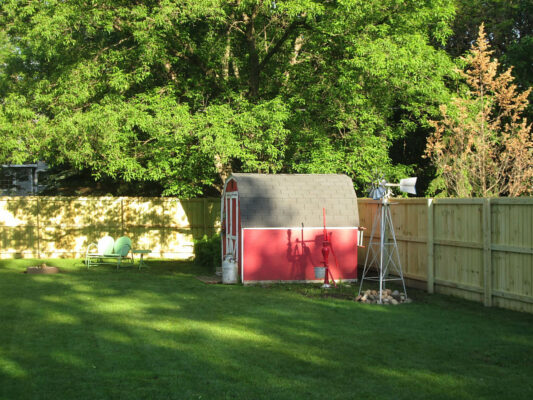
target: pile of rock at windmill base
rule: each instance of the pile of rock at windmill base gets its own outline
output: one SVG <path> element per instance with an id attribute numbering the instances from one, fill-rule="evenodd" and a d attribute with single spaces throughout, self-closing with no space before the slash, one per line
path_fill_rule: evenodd
<path id="1" fill-rule="evenodd" d="M 386 289 L 382 291 L 382 303 L 388 305 L 397 305 L 403 303 L 410 303 L 413 301 L 407 297 L 404 293 L 397 290 L 391 291 L 390 289 Z M 365 292 L 359 295 L 355 299 L 355 301 L 370 304 L 375 304 L 379 303 L 379 291 L 373 290 L 366 290 Z"/>

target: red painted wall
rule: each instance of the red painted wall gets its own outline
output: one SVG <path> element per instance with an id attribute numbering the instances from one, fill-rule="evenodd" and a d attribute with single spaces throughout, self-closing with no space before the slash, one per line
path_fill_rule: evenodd
<path id="1" fill-rule="evenodd" d="M 278 229 L 243 229 L 243 257 L 242 261 L 243 275 L 243 281 L 280 280 L 284 281 L 299 280 L 316 280 L 313 267 L 322 265 L 322 255 L 323 229 L 282 228 Z M 338 263 L 337 267 L 333 256 L 330 252 L 329 263 L 333 276 L 336 280 L 357 279 L 357 229 L 342 228 L 336 229 L 329 228 L 328 232 Z"/>

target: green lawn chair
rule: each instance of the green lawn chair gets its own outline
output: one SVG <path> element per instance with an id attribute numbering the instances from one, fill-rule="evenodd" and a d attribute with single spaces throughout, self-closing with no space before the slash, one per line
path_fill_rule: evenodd
<path id="1" fill-rule="evenodd" d="M 88 270 L 92 266 L 96 265 L 102 262 L 102 260 L 106 254 L 112 254 L 114 249 L 115 242 L 113 238 L 109 236 L 105 236 L 98 240 L 98 243 L 91 243 L 88 247 L 86 253 L 86 258 L 85 262 Z"/>
<path id="2" fill-rule="evenodd" d="M 117 258 L 117 271 L 121 264 L 122 259 L 130 259 L 128 256 L 129 253 L 132 248 L 132 243 L 130 238 L 123 236 L 116 240 L 113 247 L 113 254 L 104 254 L 104 258 Z M 133 264 L 133 258 L 131 258 L 131 261 Z"/>
<path id="3" fill-rule="evenodd" d="M 87 270 L 92 266 L 103 263 L 103 259 L 117 259 L 117 271 L 120 266 L 123 259 L 129 259 L 128 255 L 132 247 L 132 243 L 129 237 L 124 236 L 116 240 L 109 236 L 105 236 L 99 240 L 97 244 L 93 243 L 88 246 L 86 257 Z M 131 260 L 133 263 L 133 258 Z"/>

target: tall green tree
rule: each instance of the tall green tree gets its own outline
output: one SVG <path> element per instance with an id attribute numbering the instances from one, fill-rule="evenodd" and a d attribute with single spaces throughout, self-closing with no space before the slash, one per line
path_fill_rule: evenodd
<path id="1" fill-rule="evenodd" d="M 207 0 L 187 1 L 51 0 L 44 2 L 5 0 L 0 4 L 0 136 L 9 145 L 0 152 L 3 162 L 42 158 L 55 164 L 65 163 L 92 170 L 95 176 L 109 176 L 127 180 L 151 180 L 163 184 L 166 194 L 196 196 L 210 186 L 220 189 L 225 177 L 233 171 L 268 172 L 346 172 L 362 187 L 376 166 L 391 174 L 401 174 L 413 167 L 404 162 L 394 163 L 389 153 L 392 144 L 427 125 L 427 118 L 448 95 L 444 82 L 451 69 L 451 61 L 444 51 L 435 49 L 430 43 L 445 43 L 453 13 L 453 0 L 385 0 L 378 2 L 358 0 L 327 1 L 309 0 Z"/>
<path id="2" fill-rule="evenodd" d="M 524 89 L 532 85 L 531 66 L 533 62 L 533 0 L 456 0 L 456 16 L 452 25 L 453 33 L 445 47 L 454 58 L 464 55 L 470 48 L 477 38 L 479 26 L 483 23 L 492 49 L 495 57 L 499 59 L 505 69 L 514 66 L 513 71 L 517 84 Z"/>

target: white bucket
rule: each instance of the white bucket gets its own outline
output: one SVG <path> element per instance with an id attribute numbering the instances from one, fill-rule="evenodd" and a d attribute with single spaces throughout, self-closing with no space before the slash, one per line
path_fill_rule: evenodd
<path id="1" fill-rule="evenodd" d="M 315 279 L 323 279 L 325 276 L 325 267 L 314 267 Z"/>
<path id="2" fill-rule="evenodd" d="M 227 256 L 223 259 L 222 266 L 222 284 L 236 284 L 238 281 L 237 273 L 238 275 L 238 269 L 236 260 L 231 256 Z"/>

